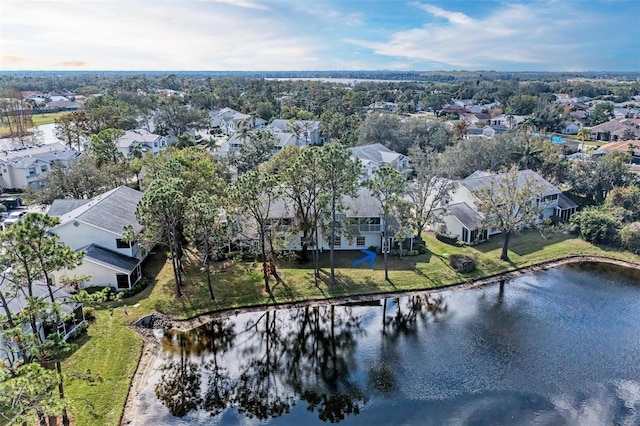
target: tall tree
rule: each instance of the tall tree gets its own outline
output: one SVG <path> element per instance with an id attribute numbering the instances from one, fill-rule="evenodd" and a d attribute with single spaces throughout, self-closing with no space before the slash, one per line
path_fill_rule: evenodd
<path id="1" fill-rule="evenodd" d="M 277 184 L 275 176 L 259 169 L 254 169 L 239 176 L 230 186 L 228 195 L 231 202 L 238 213 L 247 215 L 255 226 L 256 236 L 262 262 L 263 278 L 266 292 L 271 293 L 271 288 L 269 282 L 269 277 L 271 273 L 271 267 L 275 253 L 270 252 L 269 238 L 271 218 L 271 209 L 275 201 L 280 195 L 281 191 Z"/>
<path id="2" fill-rule="evenodd" d="M 626 153 L 618 152 L 613 152 L 602 157 L 590 160 L 573 161 L 569 175 L 569 180 L 573 188 L 574 192 L 585 195 L 591 202 L 599 205 L 603 203 L 612 189 L 618 187 L 623 187 L 634 183 L 635 178 L 629 167 Z"/>
<path id="3" fill-rule="evenodd" d="M 190 199 L 188 204 L 186 233 L 191 238 L 201 257 L 202 261 L 202 265 L 205 270 L 207 278 L 207 283 L 211 300 L 215 300 L 215 295 L 213 290 L 210 265 L 212 259 L 215 259 L 221 250 L 226 244 L 227 229 L 226 222 L 222 220 L 222 214 L 223 202 L 216 195 L 203 191 L 197 191 Z"/>
<path id="4" fill-rule="evenodd" d="M 123 154 L 118 150 L 117 142 L 125 133 L 120 129 L 109 128 L 101 131 L 99 133 L 92 135 L 88 148 L 88 152 L 96 158 L 98 167 L 109 163 L 114 164 L 123 161 L 125 158 Z"/>
<path id="5" fill-rule="evenodd" d="M 500 260 L 509 261 L 508 252 L 508 247 L 511 236 L 518 233 L 526 227 L 534 225 L 538 219 L 538 215 L 544 207 L 543 187 L 538 181 L 531 177 L 521 176 L 516 165 L 505 172 L 494 176 L 488 181 L 488 185 L 472 192 L 477 199 L 476 207 L 483 216 L 483 226 L 487 228 L 494 228 L 500 230 L 504 238 Z"/>
<path id="6" fill-rule="evenodd" d="M 449 200 L 452 192 L 456 189 L 457 184 L 453 181 L 448 180 L 441 177 L 441 171 L 440 161 L 437 155 L 433 150 L 429 149 L 422 150 L 417 146 L 413 146 L 409 152 L 412 166 L 415 177 L 408 187 L 408 196 L 411 201 L 413 221 L 418 240 L 421 240 L 421 235 L 426 225 L 432 221 L 434 210 Z"/>
<path id="7" fill-rule="evenodd" d="M 361 174 L 361 165 L 358 160 L 351 159 L 349 149 L 335 141 L 321 146 L 318 163 L 321 173 L 322 191 L 319 198 L 319 204 L 324 212 L 328 215 L 329 225 L 330 265 L 330 284 L 335 285 L 335 254 L 334 243 L 339 233 L 338 215 L 343 208 L 343 196 L 355 196 L 357 188 L 358 180 Z"/>
<path id="8" fill-rule="evenodd" d="M 399 222 L 399 216 L 398 212 L 404 202 L 403 197 L 407 191 L 406 181 L 399 171 L 392 167 L 388 166 L 381 166 L 375 173 L 372 179 L 368 180 L 365 184 L 380 203 L 380 213 L 383 218 L 383 245 L 382 243 L 385 272 L 385 280 L 389 280 L 388 269 L 388 255 L 391 247 L 390 240 L 391 231 L 393 221 Z"/>
<path id="9" fill-rule="evenodd" d="M 183 215 L 187 199 L 184 195 L 184 181 L 177 177 L 168 177 L 164 179 L 153 180 L 145 191 L 143 196 L 136 208 L 136 217 L 143 227 L 142 234 L 137 237 L 144 245 L 151 246 L 159 244 L 166 246 L 169 250 L 174 276 L 176 297 L 182 297 L 182 269 L 181 262 Z"/>

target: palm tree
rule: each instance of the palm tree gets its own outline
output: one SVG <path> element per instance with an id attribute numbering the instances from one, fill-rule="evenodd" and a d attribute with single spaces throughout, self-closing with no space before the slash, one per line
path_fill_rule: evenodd
<path id="1" fill-rule="evenodd" d="M 576 137 L 584 143 L 587 140 L 591 139 L 591 130 L 585 127 L 581 127 L 578 132 Z"/>
<path id="2" fill-rule="evenodd" d="M 528 142 L 524 145 L 523 145 L 519 151 L 516 151 L 511 154 L 511 158 L 524 169 L 528 169 L 541 163 L 540 155 L 542 154 L 543 150 L 540 148 L 538 148 L 530 142 Z"/>

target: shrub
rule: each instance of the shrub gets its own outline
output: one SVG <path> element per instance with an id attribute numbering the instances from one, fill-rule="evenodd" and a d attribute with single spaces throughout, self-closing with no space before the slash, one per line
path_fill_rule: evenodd
<path id="1" fill-rule="evenodd" d="M 469 256 L 460 254 L 453 254 L 449 256 L 449 263 L 452 268 L 458 272 L 463 273 L 470 273 L 476 269 L 476 261 Z"/>
<path id="2" fill-rule="evenodd" d="M 619 233 L 621 246 L 625 249 L 637 254 L 640 254 L 640 222 L 632 222 L 622 227 Z"/>
<path id="3" fill-rule="evenodd" d="M 366 249 L 370 251 L 371 251 L 377 254 L 381 254 L 381 248 L 376 246 L 371 246 Z"/>
<path id="4" fill-rule="evenodd" d="M 415 246 L 414 247 L 416 251 L 420 254 L 424 254 L 428 253 L 428 250 L 425 244 L 423 243 L 422 243 Z"/>
<path id="5" fill-rule="evenodd" d="M 435 235 L 437 240 L 441 241 L 448 244 L 454 245 L 458 245 L 458 240 L 457 236 L 443 233 L 439 232 L 438 231 Z"/>
<path id="6" fill-rule="evenodd" d="M 95 319 L 95 308 L 93 307 L 87 306 L 89 307 L 84 307 L 83 309 L 85 320 L 90 321 L 96 320 Z"/>
<path id="7" fill-rule="evenodd" d="M 617 231 L 621 223 L 620 219 L 613 214 L 608 210 L 596 207 L 592 207 L 583 210 L 571 218 L 571 223 L 576 226 L 581 237 L 586 241 L 594 243 L 601 243 L 610 244 L 616 242 L 617 238 Z"/>

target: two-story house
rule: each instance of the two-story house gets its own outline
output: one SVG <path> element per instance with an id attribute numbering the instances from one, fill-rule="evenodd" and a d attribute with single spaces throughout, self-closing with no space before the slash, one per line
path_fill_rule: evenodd
<path id="1" fill-rule="evenodd" d="M 242 113 L 230 108 L 225 108 L 218 110 L 209 111 L 210 123 L 211 128 L 219 128 L 223 134 L 230 136 L 239 131 L 244 126 L 250 129 L 259 128 L 267 124 L 267 121 L 261 118 Z"/>
<path id="2" fill-rule="evenodd" d="M 66 147 L 58 143 L 53 144 L 21 147 L 0 151 L 0 185 L 6 189 L 25 189 L 29 188 L 36 189 L 44 187 L 46 175 L 54 164 L 60 164 L 66 167 L 74 163 L 83 153 Z"/>
<path id="3" fill-rule="evenodd" d="M 60 312 L 65 319 L 55 330 L 55 324 L 44 323 L 40 317 L 36 319 L 37 332 L 43 340 L 54 332 L 58 333 L 66 340 L 76 331 L 84 321 L 84 314 L 82 304 L 75 302 L 69 293 L 60 288 L 56 288 L 53 292 L 55 301 L 60 305 Z M 12 282 L 13 278 L 10 272 L 6 271 L 0 274 L 0 290 L 7 306 L 0 305 L 0 317 L 7 315 L 6 309 L 14 317 L 23 311 L 28 305 L 27 292 L 20 289 Z M 9 339 L 3 338 L 2 327 L 0 327 L 0 366 L 4 363 L 14 365 L 21 360 L 21 355 L 17 344 Z M 48 288 L 43 282 L 35 281 L 32 287 L 33 296 L 48 304 L 51 300 Z M 23 334 L 29 334 L 34 332 L 31 325 L 27 322 L 22 325 Z"/>
<path id="4" fill-rule="evenodd" d="M 332 244 L 335 250 L 354 250 L 365 249 L 369 247 L 382 247 L 382 242 L 384 227 L 384 218 L 381 212 L 381 206 L 379 200 L 373 196 L 370 190 L 364 187 L 360 187 L 355 197 L 344 197 L 341 201 L 343 208 L 338 215 L 338 219 L 351 230 L 343 234 L 338 233 L 335 239 L 331 241 L 328 222 L 323 226 L 319 226 L 318 233 L 312 237 L 320 250 L 329 250 Z M 301 250 L 303 242 L 303 233 L 299 231 L 300 219 L 292 202 L 282 197 L 272 204 L 269 212 L 270 224 L 279 227 L 284 231 L 292 231 L 287 236 L 287 250 Z M 251 236 L 255 241 L 257 233 L 249 228 L 250 224 L 245 222 L 244 236 Z M 390 236 L 392 247 L 394 243 L 392 236 Z"/>
<path id="5" fill-rule="evenodd" d="M 127 130 L 123 136 L 118 139 L 116 143 L 119 151 L 128 159 L 132 158 L 132 154 L 136 149 L 140 150 L 142 154 L 150 152 L 155 156 L 161 151 L 167 148 L 168 144 L 166 137 L 152 133 L 145 129 Z"/>
<path id="6" fill-rule="evenodd" d="M 131 226 L 135 234 L 143 230 L 135 216 L 136 207 L 142 196 L 141 192 L 125 186 L 121 186 L 89 200 L 55 200 L 48 212 L 49 215 L 59 217 L 61 223 L 50 231 L 59 236 L 61 242 L 77 251 L 82 250 L 85 254 L 82 264 L 70 271 L 59 271 L 54 274 L 54 280 L 59 280 L 64 276 L 70 277 L 87 275 L 91 277 L 82 283 L 82 287 L 97 286 L 109 286 L 119 290 L 131 289 L 141 277 L 141 263 L 148 254 L 148 249 L 137 242 L 129 242 L 124 239 L 123 234 L 126 226 Z"/>
<path id="7" fill-rule="evenodd" d="M 502 174 L 492 174 L 487 172 L 477 171 L 466 178 L 459 180 L 447 203 L 438 207 L 434 213 L 439 219 L 435 229 L 448 234 L 453 235 L 466 244 L 487 240 L 490 236 L 501 232 L 496 229 L 486 229 L 483 225 L 483 215 L 476 208 L 477 197 L 473 193 L 483 188 L 489 188 L 493 180 L 504 178 Z M 577 205 L 563 194 L 559 189 L 531 170 L 520 170 L 518 176 L 518 185 L 523 185 L 533 181 L 543 189 L 537 200 L 531 200 L 532 203 L 537 203 L 540 209 L 539 220 L 555 215 L 566 221 L 577 209 Z"/>
<path id="8" fill-rule="evenodd" d="M 379 143 L 374 144 L 359 146 L 351 148 L 351 157 L 359 159 L 363 167 L 362 174 L 360 180 L 365 181 L 372 177 L 377 169 L 383 166 L 390 166 L 396 169 L 402 174 L 406 176 L 410 171 L 409 158 L 386 147 Z"/>

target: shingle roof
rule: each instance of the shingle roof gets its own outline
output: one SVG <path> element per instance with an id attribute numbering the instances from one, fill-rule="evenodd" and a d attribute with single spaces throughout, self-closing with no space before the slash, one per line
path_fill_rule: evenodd
<path id="1" fill-rule="evenodd" d="M 351 148 L 352 155 L 363 160 L 370 160 L 380 164 L 384 164 L 392 162 L 398 157 L 402 155 L 390 149 L 379 143 L 366 145 Z"/>
<path id="2" fill-rule="evenodd" d="M 8 271 L 0 275 L 0 290 L 5 296 L 10 312 L 14 314 L 20 313 L 27 305 L 26 296 L 20 291 L 16 291 L 11 281 L 12 277 Z M 62 289 L 54 287 L 53 290 L 55 300 L 60 303 L 60 307 L 63 314 L 71 313 L 79 304 L 73 301 L 71 295 Z M 34 296 L 46 301 L 50 300 L 49 292 L 47 287 L 44 283 L 38 282 L 34 282 L 33 287 L 33 292 Z"/>
<path id="3" fill-rule="evenodd" d="M 46 213 L 50 216 L 61 216 L 91 201 L 92 200 L 86 199 L 55 199 Z"/>
<path id="4" fill-rule="evenodd" d="M 126 131 L 122 137 L 117 140 L 117 145 L 122 148 L 126 148 L 130 146 L 135 143 L 144 144 L 150 144 L 157 140 L 157 139 L 161 137 L 160 135 L 152 133 L 144 129 L 138 129 L 134 130 L 130 130 Z"/>
<path id="5" fill-rule="evenodd" d="M 87 203 L 61 216 L 60 219 L 63 224 L 72 220 L 78 220 L 115 233 L 120 235 L 126 225 L 132 225 L 135 232 L 140 232 L 142 228 L 135 216 L 136 207 L 142 196 L 142 192 L 136 190 L 125 186 L 121 186 L 117 188 L 100 195 L 94 198 Z"/>
<path id="6" fill-rule="evenodd" d="M 481 226 L 482 218 L 479 214 L 468 205 L 464 202 L 462 203 L 450 204 L 446 206 L 446 210 L 449 214 L 453 216 L 464 225 L 467 229 L 472 230 L 479 228 Z"/>
<path id="7" fill-rule="evenodd" d="M 518 186 L 520 187 L 526 184 L 533 179 L 536 183 L 541 185 L 543 189 L 542 195 L 544 196 L 561 193 L 558 189 L 539 175 L 531 170 L 530 169 L 518 171 Z M 473 192 L 489 186 L 494 179 L 503 179 L 506 175 L 505 173 L 501 174 L 487 175 L 479 175 L 475 172 L 465 179 L 458 182 L 470 191 Z"/>
<path id="8" fill-rule="evenodd" d="M 136 268 L 140 262 L 140 260 L 122 254 L 102 247 L 94 244 L 91 244 L 80 249 L 85 251 L 85 259 L 94 261 L 115 269 L 117 269 L 127 273 L 131 273 Z"/>

